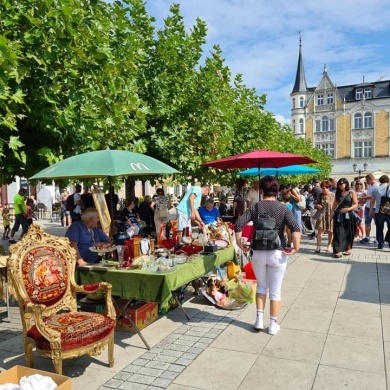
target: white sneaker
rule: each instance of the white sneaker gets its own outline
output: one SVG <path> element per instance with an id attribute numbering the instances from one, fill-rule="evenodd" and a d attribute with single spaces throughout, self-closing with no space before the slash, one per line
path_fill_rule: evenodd
<path id="1" fill-rule="evenodd" d="M 273 321 L 270 325 L 268 330 L 268 334 L 272 335 L 276 335 L 280 330 L 280 326 L 277 322 Z"/>
<path id="2" fill-rule="evenodd" d="M 253 326 L 254 329 L 258 330 L 262 330 L 264 329 L 263 320 L 258 317 L 257 316 L 256 321 Z"/>

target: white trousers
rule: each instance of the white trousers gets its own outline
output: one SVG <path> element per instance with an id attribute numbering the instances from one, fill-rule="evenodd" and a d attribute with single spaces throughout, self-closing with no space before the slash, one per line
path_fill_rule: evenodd
<path id="1" fill-rule="evenodd" d="M 267 294 L 267 290 L 269 290 L 269 300 L 281 301 L 281 287 L 287 265 L 287 256 L 282 251 L 278 250 L 267 251 L 259 250 L 254 250 L 252 258 L 252 266 L 257 279 L 257 294 Z"/>

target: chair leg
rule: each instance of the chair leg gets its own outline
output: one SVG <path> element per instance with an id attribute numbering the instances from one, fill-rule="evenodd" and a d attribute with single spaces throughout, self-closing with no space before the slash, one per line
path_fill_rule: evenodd
<path id="1" fill-rule="evenodd" d="M 52 360 L 56 374 L 62 375 L 62 358 L 54 357 L 53 356 Z"/>
<path id="2" fill-rule="evenodd" d="M 114 365 L 114 333 L 113 333 L 108 343 L 108 357 L 109 367 L 113 367 Z"/>
<path id="3" fill-rule="evenodd" d="M 31 368 L 35 365 L 34 364 L 33 345 L 26 337 L 24 341 L 24 346 L 26 362 L 27 367 Z"/>

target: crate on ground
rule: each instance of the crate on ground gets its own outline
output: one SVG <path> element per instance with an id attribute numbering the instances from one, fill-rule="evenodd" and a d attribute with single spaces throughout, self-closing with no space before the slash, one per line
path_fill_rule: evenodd
<path id="1" fill-rule="evenodd" d="M 139 329 L 141 330 L 153 322 L 158 318 L 158 303 L 152 302 L 147 302 L 135 301 L 132 306 L 129 306 L 126 311 Z M 131 325 L 130 321 L 122 314 L 117 320 L 116 331 L 125 331 L 134 333 L 136 332 L 135 328 Z M 121 298 L 116 298 L 116 302 L 119 307 L 123 306 L 128 300 Z M 118 315 L 120 314 L 118 308 L 116 308 L 117 314 Z"/>
<path id="2" fill-rule="evenodd" d="M 176 295 L 178 300 L 179 300 L 180 304 L 183 304 L 185 300 L 185 296 L 186 286 L 183 286 L 174 291 L 172 296 L 168 302 L 165 306 L 160 307 L 159 312 L 159 314 L 164 315 L 168 313 L 170 311 L 178 307 L 178 304 L 175 298 L 175 294 Z"/>
<path id="3" fill-rule="evenodd" d="M 8 370 L 5 371 L 0 374 L 0 384 L 12 383 L 13 384 L 19 384 L 21 378 L 25 376 L 27 377 L 33 375 L 37 374 L 41 375 L 45 377 L 49 377 L 57 384 L 56 390 L 72 390 L 72 382 L 70 377 L 65 376 L 49 372 L 26 367 L 17 365 Z"/>

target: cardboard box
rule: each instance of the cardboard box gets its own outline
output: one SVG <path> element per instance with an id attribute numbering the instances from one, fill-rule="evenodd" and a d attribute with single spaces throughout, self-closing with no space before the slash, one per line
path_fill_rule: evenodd
<path id="1" fill-rule="evenodd" d="M 152 302 L 139 302 L 135 305 L 127 308 L 127 312 L 130 316 L 136 325 L 140 330 L 144 328 L 153 322 L 158 318 L 158 303 Z M 135 333 L 136 331 L 134 327 L 130 325 L 130 321 L 122 315 L 117 321 L 116 331 L 126 331 L 130 332 Z M 115 300 L 119 306 L 123 305 L 127 300 L 119 298 Z M 116 307 L 117 315 L 120 313 Z"/>
<path id="2" fill-rule="evenodd" d="M 49 372 L 26 367 L 22 366 L 15 366 L 8 370 L 1 373 L 0 376 L 0 384 L 11 383 L 15 384 L 19 384 L 20 379 L 24 376 L 30 376 L 35 374 L 39 374 L 43 376 L 51 377 L 57 385 L 56 390 L 72 390 L 72 385 L 71 378 L 53 373 Z"/>

